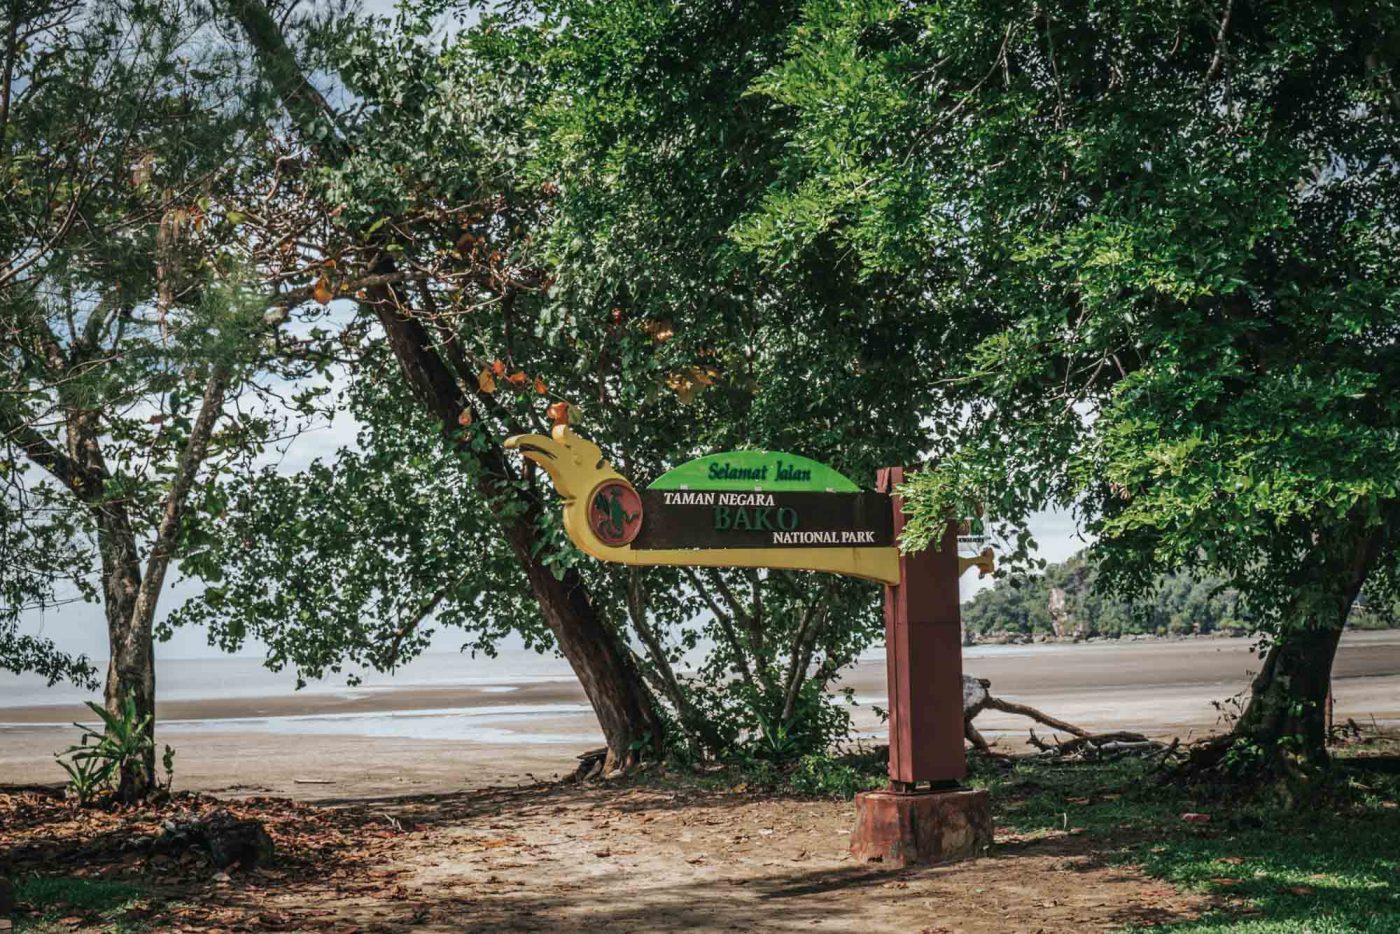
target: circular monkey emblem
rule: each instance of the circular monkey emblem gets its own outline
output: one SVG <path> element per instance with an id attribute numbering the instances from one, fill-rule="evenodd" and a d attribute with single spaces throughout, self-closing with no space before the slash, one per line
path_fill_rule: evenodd
<path id="1" fill-rule="evenodd" d="M 627 482 L 615 479 L 606 481 L 596 487 L 590 495 L 588 518 L 590 528 L 603 543 L 610 546 L 626 545 L 635 539 L 641 528 L 643 507 L 639 494 Z"/>

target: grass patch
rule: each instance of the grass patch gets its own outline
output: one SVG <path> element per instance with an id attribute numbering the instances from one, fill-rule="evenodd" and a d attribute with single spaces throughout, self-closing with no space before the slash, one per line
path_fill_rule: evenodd
<path id="1" fill-rule="evenodd" d="M 126 882 L 65 876 L 50 876 L 34 875 L 16 880 L 16 899 L 39 910 L 40 916 L 20 919 L 16 924 L 15 931 L 36 934 L 53 931 L 69 931 L 72 927 L 61 919 L 80 917 L 85 925 L 98 924 L 115 931 L 134 931 L 142 928 L 125 924 L 119 916 L 139 903 L 145 893 L 140 886 Z"/>
<path id="2" fill-rule="evenodd" d="M 1108 860 L 1141 866 L 1149 875 L 1184 889 L 1210 893 L 1223 901 L 1223 907 L 1199 921 L 1150 928 L 1154 931 L 1227 932 L 1234 934 L 1400 933 L 1400 774 L 1357 767 L 1367 760 L 1346 752 L 1329 793 L 1313 808 L 1290 813 L 1246 801 L 1240 796 L 1200 800 L 1175 787 L 1157 783 L 1139 763 L 1063 766 L 1021 762 L 1009 771 L 988 763 L 980 764 L 973 782 L 991 790 L 1000 828 L 1032 836 L 1076 829 L 1102 838 L 1100 853 Z M 1182 819 L 1188 813 L 1209 815 L 1208 823 Z"/>

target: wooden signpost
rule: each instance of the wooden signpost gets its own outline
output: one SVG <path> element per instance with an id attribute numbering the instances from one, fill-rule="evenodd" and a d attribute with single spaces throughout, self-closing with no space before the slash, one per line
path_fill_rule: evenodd
<path id="1" fill-rule="evenodd" d="M 710 455 L 676 467 L 640 491 L 611 467 L 598 446 L 572 432 L 564 409 L 550 436 L 521 434 L 505 442 L 547 471 L 564 501 L 564 528 L 577 547 L 600 560 L 636 565 L 676 565 L 810 570 L 854 576 L 884 583 L 889 694 L 890 788 L 859 795 L 851 851 L 857 858 L 896 866 L 957 859 L 980 853 L 991 843 L 991 821 L 986 793 L 962 788 L 965 769 L 958 579 L 972 565 L 990 571 L 990 550 L 972 559 L 957 554 L 957 523 L 950 522 L 940 547 L 902 556 L 895 542 L 905 523 L 900 498 L 892 493 L 905 476 L 898 466 L 881 471 L 878 492 L 865 492 L 834 469 L 794 454 L 750 451 Z"/>

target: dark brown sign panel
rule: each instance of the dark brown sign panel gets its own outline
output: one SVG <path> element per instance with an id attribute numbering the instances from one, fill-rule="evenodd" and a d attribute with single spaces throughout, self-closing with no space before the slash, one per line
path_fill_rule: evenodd
<path id="1" fill-rule="evenodd" d="M 637 550 L 732 548 L 833 547 L 891 546 L 894 542 L 890 496 L 879 493 L 781 492 L 747 492 L 700 490 L 642 490 L 643 524 L 632 545 Z"/>

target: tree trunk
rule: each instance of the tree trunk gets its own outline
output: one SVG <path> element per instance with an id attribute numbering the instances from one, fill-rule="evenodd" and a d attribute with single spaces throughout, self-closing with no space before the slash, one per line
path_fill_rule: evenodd
<path id="1" fill-rule="evenodd" d="M 571 568 L 561 579 L 539 558 L 537 525 L 541 504 L 516 488 L 505 452 L 497 439 L 491 437 L 485 451 L 474 451 L 464 444 L 463 452 L 479 463 L 478 486 L 484 499 L 501 522 L 505 536 L 525 574 L 545 621 L 581 684 L 597 716 L 608 750 L 604 772 L 632 765 L 644 749 L 659 749 L 663 736 L 663 726 L 646 685 L 617 636 L 597 614 L 581 576 Z M 469 374 L 454 374 L 421 321 L 409 315 L 401 296 L 392 285 L 370 288 L 366 304 L 375 312 L 404 375 L 425 408 L 438 420 L 447 443 L 456 444 L 457 417 L 464 409 L 481 407 L 484 401 L 470 397 L 461 386 Z"/>
<path id="2" fill-rule="evenodd" d="M 112 655 L 103 699 L 109 712 L 121 716 L 128 696 L 134 700 L 135 717 L 145 721 L 146 746 L 140 760 L 124 765 L 119 778 L 118 799 L 129 804 L 147 796 L 157 786 L 155 758 L 155 671 L 153 649 L 153 624 L 156 607 L 174 551 L 189 492 L 207 453 L 209 442 L 221 414 L 231 368 L 222 360 L 212 365 L 202 400 L 163 506 L 143 577 L 136 553 L 136 541 L 124 509 L 117 503 L 102 503 L 98 508 L 107 516 L 98 520 L 104 536 L 104 574 L 107 581 L 106 606 Z M 108 549 L 112 553 L 111 572 L 106 568 Z"/>
<path id="3" fill-rule="evenodd" d="M 569 568 L 560 580 L 552 570 L 530 555 L 533 534 L 526 538 L 516 527 L 508 532 L 512 547 L 524 569 L 545 621 L 583 688 L 598 719 L 608 750 L 603 773 L 631 766 L 649 752 L 659 751 L 663 736 L 663 726 L 644 682 L 616 634 L 598 617 L 578 570 Z"/>
<path id="4" fill-rule="evenodd" d="M 69 477 L 69 485 L 92 511 L 97 529 L 102 571 L 104 606 L 108 624 L 110 659 L 104 691 L 104 705 L 109 713 L 120 716 L 128 698 L 133 702 L 137 717 L 146 719 L 147 747 L 143 757 L 125 764 L 118 778 L 118 798 L 128 804 L 145 796 L 155 784 L 154 728 L 155 676 L 152 633 L 149 619 L 143 627 L 134 613 L 141 593 L 142 575 L 137 549 L 137 539 L 125 502 L 112 497 L 106 481 L 110 478 L 98 435 L 96 411 L 74 407 L 66 414 L 68 451 L 64 460 L 69 466 L 55 474 Z"/>
<path id="5" fill-rule="evenodd" d="M 125 765 L 118 778 L 118 799 L 128 804 L 145 797 L 155 785 L 154 725 L 155 675 L 152 634 L 149 620 L 141 627 L 133 613 L 142 581 L 134 533 L 121 504 L 108 502 L 95 505 L 102 562 L 105 608 L 109 632 L 110 659 L 104 692 L 104 705 L 110 713 L 121 716 L 127 697 L 132 700 L 138 718 L 147 718 L 146 734 L 151 741 L 141 759 Z"/>
<path id="6" fill-rule="evenodd" d="M 1233 731 L 1234 736 L 1256 744 L 1268 759 L 1292 756 L 1311 767 L 1325 767 L 1329 761 L 1326 746 L 1325 705 L 1333 662 L 1343 627 L 1341 618 L 1321 621 L 1314 617 L 1286 634 L 1269 649 L 1262 667 L 1252 683 L 1249 703 Z"/>
<path id="7" fill-rule="evenodd" d="M 1334 659 L 1348 614 L 1378 556 L 1388 531 L 1385 524 L 1359 528 L 1349 525 L 1339 535 L 1340 543 L 1332 548 L 1316 547 L 1319 556 L 1311 580 L 1299 581 L 1299 616 L 1288 624 L 1267 652 L 1262 668 L 1252 682 L 1250 700 L 1232 731 L 1217 744 L 1207 747 L 1194 765 L 1214 765 L 1233 750 L 1241 763 L 1261 765 L 1281 781 L 1280 789 L 1291 804 L 1307 796 L 1328 764 L 1326 708 Z"/>

